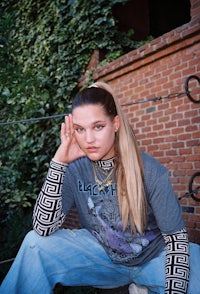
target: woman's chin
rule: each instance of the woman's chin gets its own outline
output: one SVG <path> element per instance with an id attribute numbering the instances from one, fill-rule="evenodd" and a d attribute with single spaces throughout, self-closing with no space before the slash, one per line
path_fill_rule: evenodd
<path id="1" fill-rule="evenodd" d="M 98 154 L 90 154 L 92 153 L 85 155 L 92 161 L 97 161 L 101 159 L 101 156 Z"/>

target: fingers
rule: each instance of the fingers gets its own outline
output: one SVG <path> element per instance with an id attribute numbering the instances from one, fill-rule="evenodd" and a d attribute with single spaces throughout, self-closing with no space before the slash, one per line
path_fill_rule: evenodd
<path id="1" fill-rule="evenodd" d="M 65 130 L 66 134 L 65 134 L 67 138 L 71 137 L 72 136 L 74 132 L 72 119 L 72 115 L 70 114 L 67 116 L 65 116 Z"/>
<path id="2" fill-rule="evenodd" d="M 65 140 L 70 138 L 71 139 L 74 133 L 72 118 L 72 115 L 71 114 L 67 116 L 65 116 L 65 120 L 61 125 L 61 138 L 64 142 Z"/>
<path id="3" fill-rule="evenodd" d="M 73 121 L 72 116 L 73 115 L 69 114 L 70 128 L 72 136 L 74 133 Z"/>

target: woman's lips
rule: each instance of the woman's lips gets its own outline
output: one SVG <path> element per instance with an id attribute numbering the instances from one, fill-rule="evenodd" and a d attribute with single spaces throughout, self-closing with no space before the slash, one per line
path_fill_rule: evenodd
<path id="1" fill-rule="evenodd" d="M 92 153 L 97 152 L 98 148 L 93 146 L 91 147 L 89 147 L 86 149 L 88 153 Z"/>

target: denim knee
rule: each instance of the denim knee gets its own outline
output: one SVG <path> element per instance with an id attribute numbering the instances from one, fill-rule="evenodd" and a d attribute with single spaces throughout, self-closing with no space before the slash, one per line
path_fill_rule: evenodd
<path id="1" fill-rule="evenodd" d="M 22 244 L 23 246 L 31 248 L 35 247 L 41 238 L 46 238 L 39 235 L 33 230 L 32 230 L 28 232 L 25 237 Z"/>

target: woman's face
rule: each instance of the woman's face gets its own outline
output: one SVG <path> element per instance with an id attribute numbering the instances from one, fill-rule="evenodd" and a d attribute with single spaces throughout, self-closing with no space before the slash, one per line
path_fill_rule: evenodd
<path id="1" fill-rule="evenodd" d="M 114 148 L 115 134 L 119 127 L 119 118 L 117 115 L 113 120 L 108 116 L 106 115 L 101 105 L 97 105 L 89 104 L 90 105 L 79 106 L 74 109 L 72 114 L 73 122 L 75 133 L 76 140 L 83 152 L 92 160 L 108 159 L 114 156 L 115 154 Z"/>

